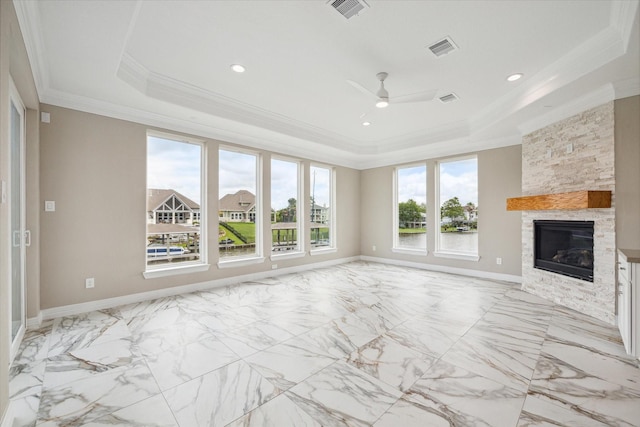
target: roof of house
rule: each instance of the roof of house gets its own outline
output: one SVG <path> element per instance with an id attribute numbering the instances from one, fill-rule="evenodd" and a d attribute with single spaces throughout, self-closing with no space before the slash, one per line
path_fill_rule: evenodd
<path id="1" fill-rule="evenodd" d="M 182 194 L 172 189 L 147 189 L 147 210 L 151 211 L 156 209 L 173 195 L 175 195 L 180 201 L 191 209 L 199 209 L 200 205 Z"/>
<path id="2" fill-rule="evenodd" d="M 236 211 L 248 212 L 254 207 L 255 203 L 255 195 L 250 192 L 246 190 L 240 190 L 234 194 L 227 194 L 220 199 L 219 204 L 219 211 Z"/>

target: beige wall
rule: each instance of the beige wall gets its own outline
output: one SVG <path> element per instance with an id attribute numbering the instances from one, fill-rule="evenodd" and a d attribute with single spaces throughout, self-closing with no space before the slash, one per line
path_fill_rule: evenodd
<path id="1" fill-rule="evenodd" d="M 264 263 L 246 267 L 217 269 L 217 232 L 208 234 L 210 270 L 205 272 L 145 280 L 142 275 L 145 267 L 146 197 L 146 126 L 54 106 L 42 105 L 42 110 L 51 113 L 51 124 L 42 123 L 40 130 L 40 204 L 49 199 L 56 202 L 56 212 L 41 212 L 41 309 L 50 308 L 253 273 L 271 271 L 272 262 L 267 259 Z M 337 220 L 338 232 L 337 253 L 276 261 L 278 269 L 359 255 L 359 171 L 337 167 Z M 217 214 L 218 186 L 216 169 L 218 141 L 207 141 L 209 181 L 208 190 L 209 230 L 217 230 Z M 264 163 L 264 200 L 269 201 L 269 152 L 262 152 Z M 87 277 L 95 277 L 95 289 L 85 289 L 84 284 Z M 268 233 L 265 229 L 265 254 L 270 254 Z M 262 215 L 269 219 L 267 202 Z M 307 183 L 309 162 L 305 163 Z"/>
<path id="2" fill-rule="evenodd" d="M 506 211 L 506 198 L 520 195 L 521 187 L 521 146 L 508 147 L 477 152 L 478 159 L 479 231 L 478 241 L 480 260 L 476 262 L 436 257 L 432 253 L 435 246 L 435 233 L 427 233 L 428 256 L 400 254 L 392 252 L 393 236 L 393 175 L 394 167 L 383 167 L 361 171 L 361 191 L 360 200 L 362 212 L 361 227 L 361 255 L 378 257 L 448 267 L 519 276 L 521 271 L 520 248 L 521 244 L 520 231 L 521 214 Z M 434 172 L 437 159 L 428 159 L 427 164 L 427 224 L 435 224 L 435 210 L 429 207 L 435 206 L 435 177 Z M 496 257 L 501 257 L 503 261 L 502 265 L 496 265 Z M 376 245 L 376 252 L 371 248 Z"/>
<path id="3" fill-rule="evenodd" d="M 634 96 L 615 101 L 614 105 L 615 117 L 615 165 L 616 193 L 615 197 L 616 211 L 616 247 L 630 249 L 640 249 L 640 96 Z"/>

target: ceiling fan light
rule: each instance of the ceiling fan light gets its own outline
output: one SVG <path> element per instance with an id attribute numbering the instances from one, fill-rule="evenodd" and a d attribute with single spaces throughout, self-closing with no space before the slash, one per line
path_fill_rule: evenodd
<path id="1" fill-rule="evenodd" d="M 376 102 L 375 106 L 378 108 L 386 108 L 389 104 L 388 99 L 382 98 L 381 98 Z"/>

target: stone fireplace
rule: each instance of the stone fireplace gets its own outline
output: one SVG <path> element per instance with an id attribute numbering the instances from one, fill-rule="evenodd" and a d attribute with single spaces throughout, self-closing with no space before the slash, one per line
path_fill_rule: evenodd
<path id="1" fill-rule="evenodd" d="M 614 156 L 614 105 L 613 101 L 555 123 L 524 136 L 522 146 L 522 196 L 529 196 L 587 190 L 608 190 L 612 192 L 612 208 L 563 210 L 532 210 L 522 212 L 522 270 L 523 290 L 553 301 L 613 324 L 615 320 L 615 179 Z M 588 222 L 593 224 L 592 256 L 593 260 L 591 279 L 587 280 L 553 272 L 535 266 L 535 233 L 534 222 L 539 223 L 546 221 L 569 222 Z"/>

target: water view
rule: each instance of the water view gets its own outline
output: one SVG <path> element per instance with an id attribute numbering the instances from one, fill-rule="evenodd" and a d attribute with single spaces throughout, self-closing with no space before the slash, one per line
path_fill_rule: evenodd
<path id="1" fill-rule="evenodd" d="M 441 249 L 443 250 L 465 252 L 477 252 L 478 248 L 478 232 L 463 232 L 459 233 L 453 232 L 451 233 L 441 233 Z M 409 248 L 426 248 L 426 233 L 415 233 L 409 234 L 401 233 L 399 236 L 399 243 L 400 247 Z"/>

